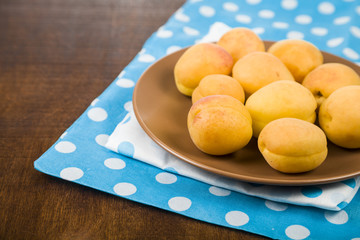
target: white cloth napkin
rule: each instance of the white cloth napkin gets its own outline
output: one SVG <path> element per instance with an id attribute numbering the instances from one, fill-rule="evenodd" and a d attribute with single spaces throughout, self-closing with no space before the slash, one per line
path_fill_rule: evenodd
<path id="1" fill-rule="evenodd" d="M 144 131 L 139 124 L 136 118 L 130 102 L 127 108 L 128 113 L 124 118 L 117 126 L 109 138 L 105 146 L 109 149 L 113 151 L 149 164 L 164 170 L 185 176 L 221 188 L 225 191 L 229 190 L 278 202 L 294 204 L 306 206 L 310 206 L 337 211 L 345 207 L 353 198 L 360 186 L 360 177 L 355 178 L 348 181 L 337 182 L 328 184 L 312 186 L 284 186 L 262 185 L 248 183 L 233 179 L 228 178 L 203 170 L 185 162 L 169 153 L 154 142 Z"/>

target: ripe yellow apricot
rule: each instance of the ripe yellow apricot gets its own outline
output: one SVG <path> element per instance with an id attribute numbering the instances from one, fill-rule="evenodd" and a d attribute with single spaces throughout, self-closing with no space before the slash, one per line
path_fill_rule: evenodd
<path id="1" fill-rule="evenodd" d="M 273 121 L 266 125 L 259 135 L 258 142 L 258 147 L 261 153 L 269 165 L 276 170 L 286 173 L 299 173 L 312 170 L 318 167 L 326 158 L 328 152 L 327 147 L 327 142 L 325 134 L 319 127 L 306 121 L 294 118 L 282 118 Z"/>
<path id="2" fill-rule="evenodd" d="M 194 91 L 192 95 L 192 103 L 194 103 L 200 99 L 200 98 L 205 97 L 211 95 L 228 95 L 233 97 L 244 103 L 245 99 L 245 94 L 243 89 L 241 85 L 238 81 L 231 77 L 227 75 L 219 74 L 213 74 L 205 77 L 201 80 L 198 86 Z"/>
<path id="3" fill-rule="evenodd" d="M 194 90 L 198 85 L 201 79 L 208 75 L 213 74 L 223 74 L 228 75 L 231 73 L 233 65 L 233 60 L 231 56 L 225 49 L 218 45 L 211 43 L 201 43 L 194 45 L 187 49 L 178 60 L 174 68 L 174 76 L 176 85 L 179 91 L 184 95 L 191 96 Z"/>
<path id="4" fill-rule="evenodd" d="M 321 127 L 330 141 L 339 146 L 346 148 L 360 148 L 360 85 L 353 85 L 351 86 L 346 86 L 338 89 L 331 94 L 323 103 L 320 107 L 319 114 L 319 122 Z"/>
<path id="5" fill-rule="evenodd" d="M 206 153 L 214 155 L 222 155 L 234 152 L 246 146 L 252 137 L 251 116 L 241 102 L 233 97 L 226 95 L 210 95 L 199 100 L 192 106 L 188 114 L 187 124 L 190 137 L 197 148 Z"/>

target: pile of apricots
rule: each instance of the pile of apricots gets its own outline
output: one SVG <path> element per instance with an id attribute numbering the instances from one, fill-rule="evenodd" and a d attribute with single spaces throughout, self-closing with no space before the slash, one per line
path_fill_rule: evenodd
<path id="1" fill-rule="evenodd" d="M 323 53 L 313 44 L 305 40 L 287 39 L 275 42 L 266 50 L 264 42 L 252 30 L 245 28 L 233 28 L 220 37 L 217 43 L 199 43 L 188 48 L 177 61 L 174 70 L 175 85 L 181 93 L 192 98 L 192 106 L 188 111 L 187 126 L 191 139 L 199 150 L 212 155 L 223 155 L 232 153 L 246 147 L 252 137 L 257 138 L 258 148 L 266 161 L 272 168 L 285 173 L 297 173 L 306 172 L 316 168 L 324 162 L 328 155 L 327 140 L 341 147 L 355 149 L 360 147 L 360 78 L 357 72 L 347 65 L 339 63 L 324 63 Z"/>

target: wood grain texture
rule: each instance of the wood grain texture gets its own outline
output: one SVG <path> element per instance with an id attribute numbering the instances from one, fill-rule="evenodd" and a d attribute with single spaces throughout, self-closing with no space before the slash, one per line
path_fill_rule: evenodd
<path id="1" fill-rule="evenodd" d="M 257 235 L 214 225 L 195 220 L 173 213 L 147 206 L 46 175 L 35 170 L 33 164 L 82 113 L 89 105 L 115 78 L 140 50 L 146 39 L 163 24 L 185 2 L 181 0 L 10 0 L 0 0 L 0 195 L 0 239 L 265 239 Z"/>

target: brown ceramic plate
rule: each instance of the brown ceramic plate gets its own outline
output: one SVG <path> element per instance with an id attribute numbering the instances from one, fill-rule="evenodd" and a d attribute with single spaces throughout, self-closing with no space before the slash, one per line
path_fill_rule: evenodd
<path id="1" fill-rule="evenodd" d="M 133 99 L 134 110 L 137 118 L 141 126 L 150 137 L 162 147 L 169 152 L 186 162 L 211 172 L 224 176 L 248 182 L 277 185 L 307 185 L 320 184 L 343 180 L 353 177 L 360 174 L 360 150 L 347 150 L 336 146 L 329 142 L 328 146 L 329 150 L 327 158 L 321 166 L 314 170 L 306 173 L 296 174 L 283 174 L 271 168 L 266 162 L 258 150 L 256 139 L 252 139 L 248 145 L 244 148 L 235 153 L 223 156 L 212 156 L 204 153 L 197 149 L 190 138 L 187 128 L 187 115 L 191 105 L 191 98 L 182 95 L 176 88 L 173 75 L 173 70 L 176 63 L 179 58 L 186 49 L 182 49 L 161 59 L 148 68 L 139 79 L 134 90 Z M 325 52 L 323 52 L 325 62 L 337 62 L 345 64 L 351 67 L 360 75 L 360 67 L 344 59 Z M 268 47 L 272 42 L 265 41 Z"/>

